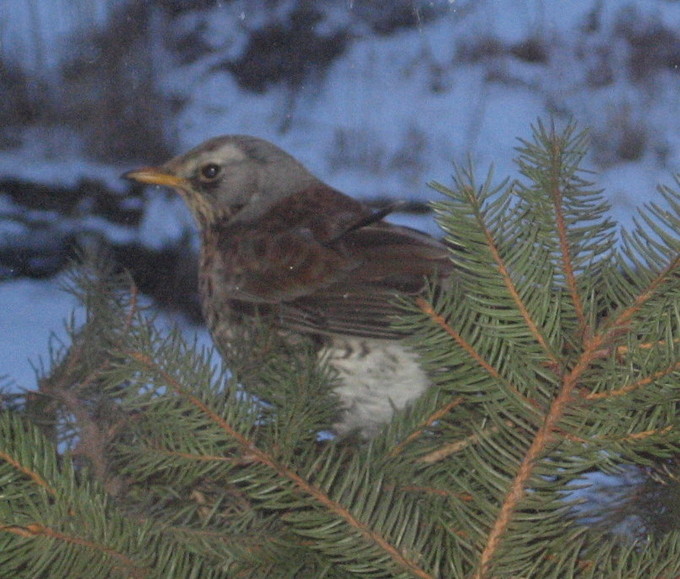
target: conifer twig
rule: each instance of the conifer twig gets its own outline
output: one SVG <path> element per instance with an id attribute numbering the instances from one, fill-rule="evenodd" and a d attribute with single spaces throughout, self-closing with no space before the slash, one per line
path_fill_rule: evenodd
<path id="1" fill-rule="evenodd" d="M 516 396 L 535 408 L 539 407 L 537 403 L 529 399 L 518 391 L 515 386 L 506 380 L 494 366 L 484 359 L 469 341 L 465 340 L 463 336 L 449 324 L 445 317 L 440 314 L 435 310 L 433 305 L 423 298 L 416 298 L 416 303 L 423 313 L 425 314 L 444 330 L 455 342 L 459 346 L 494 379 L 502 383 L 506 387 Z"/>
<path id="2" fill-rule="evenodd" d="M 425 419 L 420 426 L 401 442 L 389 453 L 391 457 L 399 455 L 407 445 L 419 438 L 422 434 L 436 422 L 441 419 L 453 409 L 463 403 L 465 399 L 461 396 L 460 396 L 453 399 L 441 408 L 438 409 Z"/>
<path id="3" fill-rule="evenodd" d="M 160 374 L 167 385 L 177 394 L 186 399 L 200 410 L 214 423 L 238 443 L 249 457 L 267 466 L 284 478 L 292 482 L 297 488 L 343 520 L 367 539 L 382 549 L 397 564 L 421 579 L 433 579 L 435 578 L 409 558 L 369 525 L 356 518 L 345 505 L 332 499 L 325 491 L 317 487 L 289 467 L 281 463 L 268 453 L 256 446 L 254 442 L 234 428 L 226 419 L 215 412 L 204 402 L 195 395 L 189 392 L 171 375 L 158 366 L 153 359 L 143 352 L 131 351 L 125 354 L 153 372 Z"/>

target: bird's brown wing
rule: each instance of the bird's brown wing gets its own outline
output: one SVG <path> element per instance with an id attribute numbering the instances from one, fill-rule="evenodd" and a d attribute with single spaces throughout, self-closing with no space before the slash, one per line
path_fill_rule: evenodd
<path id="1" fill-rule="evenodd" d="M 437 240 L 414 230 L 389 224 L 381 221 L 349 232 L 337 241 L 339 251 L 346 251 L 355 266 L 325 287 L 281 304 L 279 310 L 283 324 L 301 331 L 383 338 L 399 338 L 399 334 L 392 326 L 392 320 L 399 310 L 397 296 L 416 295 L 424 289 L 426 278 L 433 278 L 439 282 L 451 273 L 453 266 L 445 246 Z"/>
<path id="2" fill-rule="evenodd" d="M 417 295 L 423 290 L 426 278 L 446 278 L 453 268 L 446 247 L 431 237 L 407 228 L 379 222 L 354 229 L 326 243 L 319 241 L 306 228 L 271 234 L 253 230 L 243 231 L 240 236 L 231 236 L 228 247 L 223 245 L 221 254 L 226 260 L 222 287 L 228 288 L 228 299 L 237 301 L 232 306 L 250 312 L 255 305 L 262 311 L 270 311 L 281 326 L 308 333 L 343 334 L 380 338 L 398 338 L 398 334 L 391 326 L 391 320 L 398 311 L 397 295 Z"/>
<path id="3" fill-rule="evenodd" d="M 424 288 L 426 277 L 444 278 L 451 272 L 452 266 L 446 247 L 430 236 L 407 227 L 390 224 L 382 220 L 386 211 L 374 213 L 364 205 L 328 187 L 319 187 L 288 198 L 255 221 L 230 223 L 218 235 L 218 250 L 215 255 L 220 262 L 214 267 L 222 279 L 217 285 L 224 290 L 233 307 L 247 313 L 256 309 L 273 313 L 281 326 L 308 333 L 345 334 L 372 337 L 396 337 L 397 333 L 391 328 L 391 318 L 398 310 L 396 296 L 415 295 Z"/>

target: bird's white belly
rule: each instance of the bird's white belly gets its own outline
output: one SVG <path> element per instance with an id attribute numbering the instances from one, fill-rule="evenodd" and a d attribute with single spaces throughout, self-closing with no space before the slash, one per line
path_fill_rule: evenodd
<path id="1" fill-rule="evenodd" d="M 395 411 L 403 408 L 420 396 L 431 383 L 419 364 L 417 355 L 398 341 L 347 337 L 334 337 L 332 344 L 320 351 L 320 357 L 337 371 L 339 384 L 334 390 L 341 400 L 344 410 L 341 420 L 333 426 L 340 436 L 357 430 L 365 437 L 369 438 L 375 435 L 380 426 L 390 421 Z"/>

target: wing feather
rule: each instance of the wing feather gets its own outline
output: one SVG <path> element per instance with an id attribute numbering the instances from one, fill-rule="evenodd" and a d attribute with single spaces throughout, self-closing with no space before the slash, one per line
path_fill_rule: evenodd
<path id="1" fill-rule="evenodd" d="M 380 338 L 395 338 L 400 336 L 390 325 L 399 310 L 397 296 L 416 295 L 424 289 L 426 277 L 441 281 L 451 274 L 453 267 L 446 245 L 430 236 L 410 228 L 391 224 L 382 220 L 382 213 L 373 218 L 368 207 L 329 189 L 308 193 L 296 200 L 287 199 L 287 215 L 302 216 L 292 221 L 281 220 L 281 211 L 274 207 L 269 218 L 265 215 L 256 225 L 239 223 L 220 235 L 220 268 L 229 301 L 241 301 L 244 312 L 258 304 L 271 313 L 281 326 L 308 333 L 341 334 Z M 315 204 L 326 196 L 326 205 L 335 199 L 334 195 L 341 195 L 342 212 L 335 211 L 332 202 L 325 217 L 317 212 L 308 213 L 295 205 L 310 201 L 305 195 L 313 194 Z M 332 221 L 333 214 L 341 217 Z"/>

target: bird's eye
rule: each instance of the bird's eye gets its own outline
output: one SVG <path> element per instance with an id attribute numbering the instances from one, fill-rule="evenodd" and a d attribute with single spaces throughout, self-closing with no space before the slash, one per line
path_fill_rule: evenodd
<path id="1" fill-rule="evenodd" d="M 220 173 L 221 169 L 219 165 L 215 163 L 207 163 L 200 168 L 200 175 L 203 181 L 211 181 L 215 179 Z"/>

